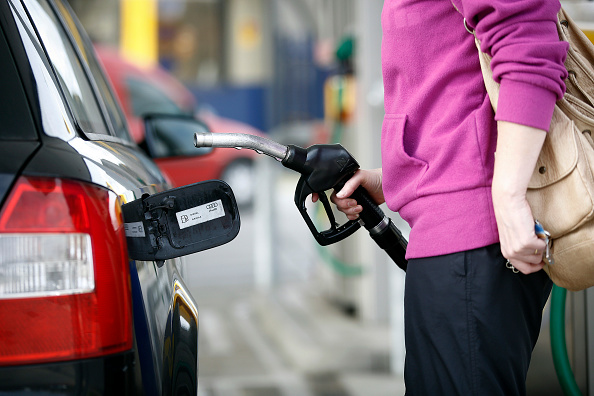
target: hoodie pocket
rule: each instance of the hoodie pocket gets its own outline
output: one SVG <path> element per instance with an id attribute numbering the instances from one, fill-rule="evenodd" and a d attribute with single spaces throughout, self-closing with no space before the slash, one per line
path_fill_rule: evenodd
<path id="1" fill-rule="evenodd" d="M 393 210 L 398 210 L 403 206 L 417 197 L 417 188 L 419 183 L 426 171 L 428 166 L 426 162 L 414 157 L 408 153 L 406 147 L 413 147 L 415 142 L 414 136 L 406 136 L 407 115 L 387 114 L 384 118 L 382 129 L 381 149 L 382 153 L 383 182 L 384 194 L 389 207 Z"/>

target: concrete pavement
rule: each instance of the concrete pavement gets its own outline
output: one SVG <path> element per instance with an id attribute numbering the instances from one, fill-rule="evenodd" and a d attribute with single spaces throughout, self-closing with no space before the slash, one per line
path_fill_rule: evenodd
<path id="1" fill-rule="evenodd" d="M 201 318 L 199 364 L 200 396 L 233 396 L 237 395 L 280 396 L 371 396 L 404 395 L 403 379 L 388 372 L 389 333 L 386 327 L 366 326 L 342 313 L 324 298 L 305 286 L 287 284 L 275 291 L 263 293 L 237 288 L 201 305 L 200 312 Z"/>

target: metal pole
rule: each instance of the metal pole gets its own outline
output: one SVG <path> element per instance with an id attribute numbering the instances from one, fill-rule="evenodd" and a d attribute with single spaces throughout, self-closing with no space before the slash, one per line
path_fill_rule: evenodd
<path id="1" fill-rule="evenodd" d="M 258 156 L 256 160 L 256 180 L 258 180 L 258 187 L 255 192 L 254 212 L 255 226 L 254 245 L 255 243 L 254 256 L 254 282 L 257 289 L 263 292 L 270 291 L 275 285 L 277 269 L 275 265 L 275 257 L 277 257 L 275 250 L 275 235 L 277 234 L 275 228 L 275 185 L 276 175 L 275 168 L 279 165 L 273 160 L 265 156 Z"/>

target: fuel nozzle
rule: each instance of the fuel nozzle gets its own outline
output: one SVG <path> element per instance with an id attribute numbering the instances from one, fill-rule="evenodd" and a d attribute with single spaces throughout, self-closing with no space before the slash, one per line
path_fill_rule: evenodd
<path id="1" fill-rule="evenodd" d="M 335 243 L 349 236 L 359 229 L 362 224 L 357 220 L 352 220 L 342 225 L 338 224 L 336 220 L 328 198 L 325 192 L 333 189 L 338 191 L 359 167 L 355 159 L 339 144 L 312 145 L 307 149 L 292 145 L 288 145 L 286 157 L 281 161 L 284 166 L 301 174 L 295 191 L 294 202 L 317 242 L 323 246 Z M 330 228 L 324 231 L 318 231 L 312 219 L 308 214 L 306 204 L 307 199 L 312 193 L 317 193 L 329 220 Z"/>
<path id="2" fill-rule="evenodd" d="M 351 235 L 363 225 L 381 248 L 385 250 L 400 268 L 406 270 L 407 262 L 405 255 L 407 242 L 398 229 L 373 200 L 364 188 L 359 186 L 351 196 L 364 208 L 358 220 L 350 220 L 341 226 L 337 223 L 326 193 L 329 189 L 339 191 L 350 177 L 359 169 L 359 165 L 352 155 L 340 144 L 325 144 L 315 145 L 305 148 L 293 145 L 285 146 L 268 139 L 253 135 L 242 134 L 204 133 L 196 133 L 194 141 L 196 147 L 218 147 L 247 148 L 273 157 L 281 161 L 284 166 L 301 174 L 295 193 L 294 201 L 312 234 L 318 243 L 323 246 L 335 243 Z M 324 231 L 318 231 L 306 208 L 307 197 L 314 193 L 318 194 L 330 223 L 330 228 Z"/>
<path id="3" fill-rule="evenodd" d="M 284 166 L 297 172 L 307 177 L 308 184 L 312 190 L 316 192 L 325 191 L 336 187 L 344 183 L 359 167 L 359 165 L 352 155 L 340 144 L 326 144 L 322 145 L 313 145 L 306 149 L 289 144 L 285 158 L 281 161 Z"/>

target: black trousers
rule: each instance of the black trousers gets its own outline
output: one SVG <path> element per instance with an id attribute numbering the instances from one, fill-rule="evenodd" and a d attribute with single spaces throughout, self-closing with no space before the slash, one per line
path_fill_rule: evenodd
<path id="1" fill-rule="evenodd" d="M 544 271 L 529 275 L 514 273 L 505 266 L 506 261 L 501 254 L 499 244 L 483 248 L 444 256 L 409 260 L 405 286 L 405 329 L 406 351 L 405 374 L 406 396 L 455 396 L 526 395 L 525 383 L 532 351 L 536 343 L 540 329 L 543 309 L 553 285 Z"/>

